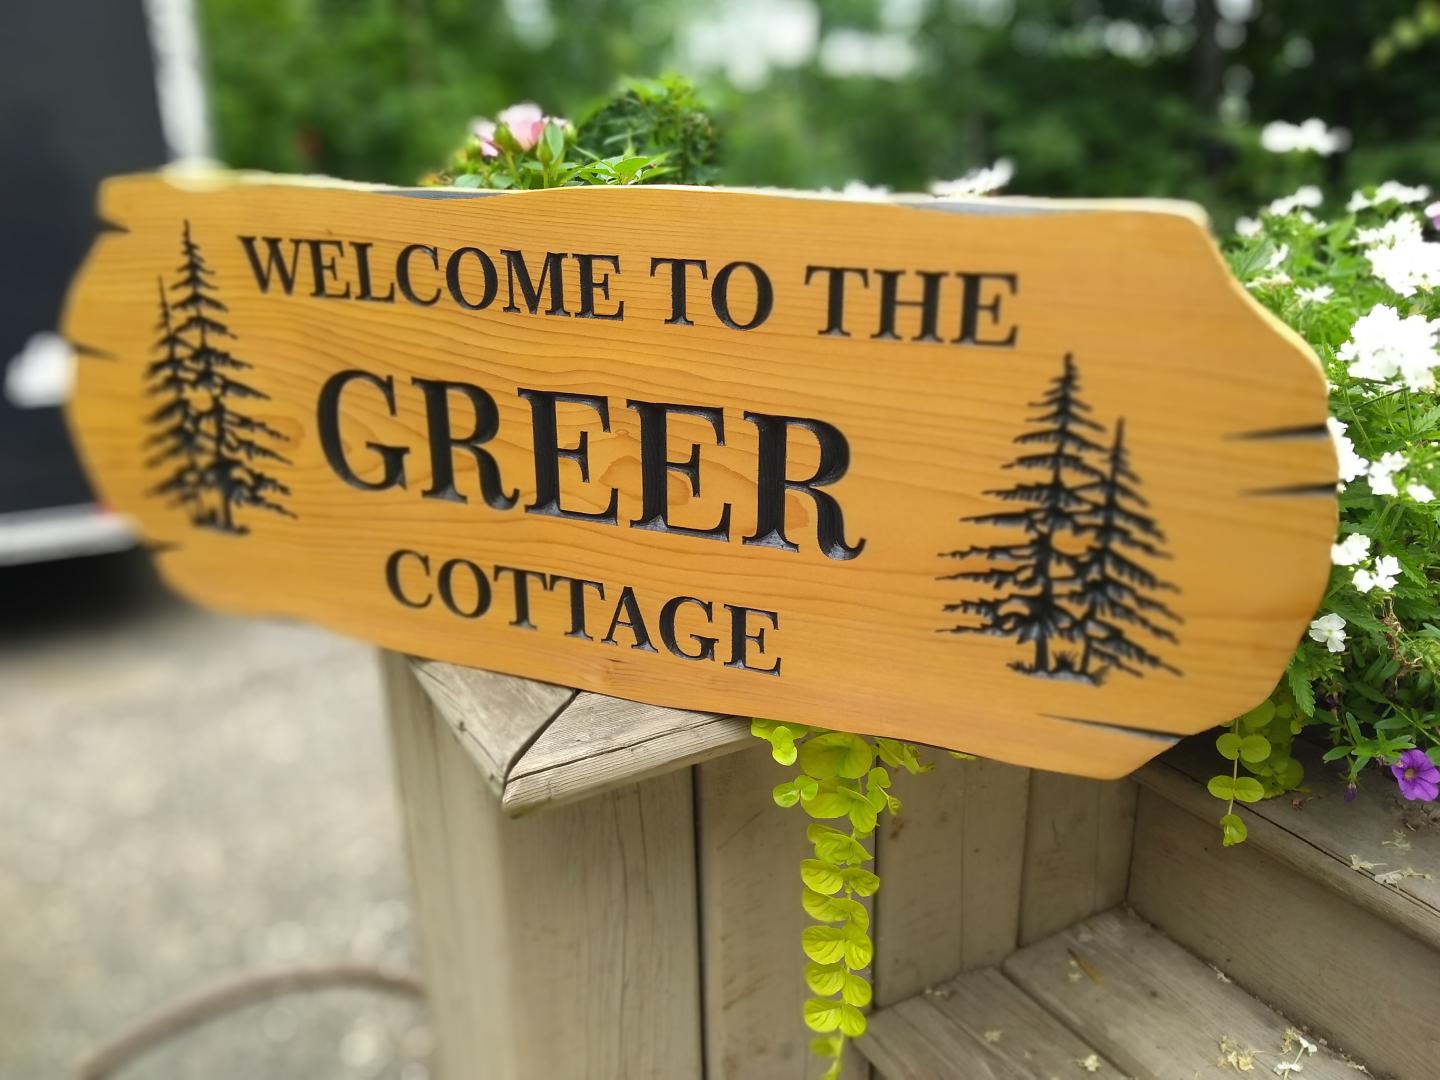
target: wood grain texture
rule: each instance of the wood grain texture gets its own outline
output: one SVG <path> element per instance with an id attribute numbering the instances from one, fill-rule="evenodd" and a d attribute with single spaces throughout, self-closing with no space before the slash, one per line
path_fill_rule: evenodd
<path id="1" fill-rule="evenodd" d="M 1024 880 L 1018 941 L 1027 945 L 1122 902 L 1126 894 L 1137 790 L 1131 781 L 1101 781 L 1037 771 L 1030 781 L 1024 852 Z"/>
<path id="2" fill-rule="evenodd" d="M 1256 1076 L 1269 1071 L 1280 1059 L 1288 1021 L 1233 983 L 1222 981 L 1210 967 L 1134 915 L 1112 910 L 1017 952 L 1004 965 L 1004 970 L 1027 993 L 1072 1030 L 1078 1032 L 1127 1076 L 1139 1080 L 1235 1076 L 1237 1070 L 1221 1061 L 1221 1038 L 1256 1053 Z M 1318 1054 L 1304 1056 L 1302 1076 L 1331 1080 L 1354 1080 L 1355 1071 L 1324 1047 Z"/>
<path id="3" fill-rule="evenodd" d="M 772 803 L 769 792 L 784 774 L 763 745 L 695 766 L 699 827 L 700 919 L 703 936 L 704 1022 L 707 1077 L 742 1080 L 816 1080 L 826 1064 L 809 1053 L 810 1034 L 802 1021 L 802 1005 L 809 995 L 803 976 L 805 957 L 800 945 L 801 932 L 810 923 L 802 908 L 799 863 L 812 854 L 802 823 Z M 853 1047 L 848 1050 L 845 1077 L 864 1080 L 869 1067 Z"/>
<path id="4" fill-rule="evenodd" d="M 868 1032 L 858 1044 L 884 1080 L 1052 1080 L 1056 1077 L 1090 1075 L 1118 1080 L 1123 1074 L 1097 1054 L 1096 1069 L 1086 1074 L 1078 1066 L 1096 1051 L 1027 996 L 998 970 L 986 967 L 874 1013 Z"/>
<path id="5" fill-rule="evenodd" d="M 408 663 L 411 671 L 464 747 L 472 754 L 488 786 L 497 797 L 503 795 L 509 775 L 521 754 L 575 697 L 575 691 L 531 680 L 444 663 L 411 659 Z"/>
<path id="6" fill-rule="evenodd" d="M 1322 750 L 1302 740 L 1294 745 L 1294 755 L 1306 768 L 1304 791 L 1296 797 L 1269 799 L 1238 809 L 1248 826 L 1250 843 L 1289 867 L 1325 883 L 1363 907 L 1440 950 L 1440 813 L 1434 806 L 1403 801 L 1387 773 L 1368 772 L 1364 786 L 1353 802 L 1345 800 L 1346 784 L 1338 768 L 1322 763 Z M 1137 774 L 1137 780 L 1194 814 L 1211 816 L 1215 803 L 1202 788 L 1218 767 L 1212 739 L 1198 739 L 1188 742 Z M 1402 876 L 1392 883 L 1376 878 L 1397 872 Z"/>
<path id="7" fill-rule="evenodd" d="M 897 776 L 894 791 L 902 804 L 900 815 L 882 821 L 876 868 L 883 882 L 875 917 L 875 992 L 878 1006 L 895 1004 L 970 969 L 997 963 L 1016 948 L 1029 771 L 995 762 L 959 761 L 938 753 L 924 755 L 937 764 L 934 772 L 919 777 Z"/>
<path id="8" fill-rule="evenodd" d="M 293 613 L 393 649 L 700 713 L 755 715 L 889 734 L 1026 765 L 1104 777 L 1124 775 L 1179 735 L 1239 714 L 1267 693 L 1328 580 L 1335 472 L 1323 378 L 1311 354 L 1233 282 L 1199 221 L 1172 205 L 1004 203 L 1005 214 L 746 192 L 663 188 L 571 189 L 484 197 L 221 175 L 182 185 L 155 176 L 112 180 L 102 189 L 101 216 L 121 228 L 99 238 L 69 296 L 63 329 L 83 355 L 69 416 L 83 459 L 105 502 L 136 518 L 168 581 L 190 597 L 233 611 Z M 945 604 L 994 598 L 989 584 L 938 579 L 966 565 L 941 554 L 1022 537 L 970 519 L 1014 507 L 992 493 L 1015 481 L 1016 440 L 1070 354 L 1079 366 L 1082 396 L 1109 433 L 1120 428 L 1168 556 L 1151 567 L 1179 590 L 1163 596 L 1180 618 L 1175 643 L 1149 642 L 1172 668 L 1090 682 L 1018 673 L 1032 649 L 999 635 L 939 633 L 958 622 Z M 289 491 L 280 500 L 293 517 L 238 507 L 246 536 L 193 525 L 193 510 L 158 497 L 156 371 L 160 287 L 174 276 L 186 221 L 212 272 L 230 350 L 253 366 L 233 375 L 266 397 L 241 401 L 288 463 L 262 463 Z M 420 303 L 361 301 L 357 245 L 367 244 L 372 290 L 384 296 L 405 245 L 434 245 L 442 269 L 456 250 L 519 251 L 537 280 L 545 251 L 615 254 L 611 302 L 625 301 L 624 321 L 531 314 L 508 298 L 504 258 L 495 303 L 467 311 L 424 256 L 412 262 Z M 919 292 L 918 270 L 946 273 L 940 313 L 946 335 L 959 318 L 960 272 L 1016 275 L 999 324 L 1018 328 L 1013 349 L 915 340 L 917 309 L 899 309 L 904 340 L 876 336 L 879 287 L 852 284 L 849 337 L 825 333 L 828 291 L 807 266 L 901 268 L 903 299 Z M 758 530 L 760 426 L 745 413 L 820 419 L 844 435 L 850 460 L 826 489 L 844 510 L 844 543 L 866 547 L 850 560 L 820 550 L 818 502 L 800 489 L 783 494 L 784 528 L 799 550 L 741 542 Z M 668 457 L 679 462 L 699 446 L 700 491 L 674 470 L 663 475 L 674 522 L 705 529 L 731 506 L 728 542 L 636 529 L 643 451 L 633 399 L 719 408 L 725 440 L 700 416 L 671 416 Z M 674 302 L 667 272 L 649 274 L 652 258 L 706 258 L 712 287 L 723 264 L 755 262 L 774 283 L 773 315 L 751 332 L 723 326 L 697 276 L 691 325 L 666 325 Z M 557 406 L 557 445 L 587 443 L 588 469 L 560 461 L 560 506 L 596 514 L 615 492 L 617 526 L 526 513 L 537 500 L 533 414 L 519 390 L 597 395 L 609 404 L 609 432 L 585 404 Z M 516 507 L 486 505 L 475 454 L 438 443 L 416 377 L 479 386 L 495 400 L 496 435 L 485 444 Z M 653 639 L 665 600 L 690 595 L 712 604 L 714 629 L 689 605 L 676 626 L 682 648 L 699 648 L 692 633 L 721 638 L 716 661 L 688 661 L 622 627 L 610 645 L 599 640 L 628 584 Z M 435 593 L 441 566 L 460 558 L 492 577 L 493 604 L 475 618 L 453 615 Z M 784 661 L 778 678 L 736 667 L 725 604 L 777 613 L 755 666 Z M 380 381 L 348 384 L 339 402 L 338 452 L 356 475 L 342 481 L 316 432 L 321 386 L 348 369 Z M 275 237 L 297 268 L 294 290 L 261 292 L 240 237 Z M 811 478 L 822 464 L 818 437 L 796 428 L 785 441 L 785 477 Z M 582 589 L 590 637 L 567 634 L 572 616 L 564 577 L 602 582 L 606 598 Z M 531 581 L 532 630 L 519 624 L 514 581 L 497 566 L 548 573 L 552 588 Z M 485 285 L 473 253 L 457 263 L 458 294 L 473 303 Z M 448 397 L 452 436 L 463 441 L 480 414 Z M 405 549 L 398 588 L 421 607 L 404 606 L 385 586 L 387 559 Z M 383 447 L 402 454 L 407 483 L 384 488 Z M 757 296 L 742 270 L 732 296 L 737 317 L 749 317 Z M 443 487 L 432 462 L 453 466 L 455 498 L 424 496 Z M 573 257 L 560 268 L 573 309 L 580 286 Z M 481 606 L 459 563 L 459 609 Z M 1287 439 L 1249 437 L 1276 428 L 1303 432 Z M 987 304 L 1001 285 L 980 281 Z"/>
<path id="9" fill-rule="evenodd" d="M 1213 811 L 1202 820 L 1148 790 L 1141 791 L 1129 898 L 1136 911 L 1199 956 L 1212 963 L 1247 990 L 1318 1031 L 1368 1065 L 1374 1073 L 1406 1079 L 1432 1076 L 1440 1053 L 1440 1029 L 1434 1024 L 1435 1002 L 1440 999 L 1440 953 L 1273 857 L 1273 851 L 1250 842 L 1228 849 L 1222 849 Z"/>
<path id="10" fill-rule="evenodd" d="M 754 741 L 748 719 L 653 706 L 582 691 L 574 697 L 515 762 L 507 777 L 502 798 L 505 810 L 513 814 L 587 797 L 608 789 L 731 752 Z"/>
<path id="11" fill-rule="evenodd" d="M 476 777 L 476 762 L 418 684 L 402 657 L 384 659 L 389 715 L 404 817 L 423 967 L 437 1039 L 439 1076 L 453 1080 L 552 1080 L 556 1077 L 663 1080 L 701 1075 L 700 986 L 695 898 L 695 853 L 690 774 L 685 770 L 605 793 L 583 804 L 517 820 L 505 817 L 495 796 Z"/>

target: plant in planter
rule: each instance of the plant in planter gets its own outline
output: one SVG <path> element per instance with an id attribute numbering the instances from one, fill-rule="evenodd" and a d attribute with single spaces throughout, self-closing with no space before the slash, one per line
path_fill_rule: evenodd
<path id="1" fill-rule="evenodd" d="M 1290 752 L 1294 737 L 1309 728 L 1330 743 L 1324 760 L 1343 763 L 1353 798 L 1370 764 L 1387 766 L 1405 799 L 1432 802 L 1440 779 L 1440 712 L 1436 692 L 1440 661 L 1440 402 L 1434 372 L 1440 357 L 1440 252 L 1440 202 L 1420 210 L 1430 191 L 1391 182 L 1355 193 L 1335 220 L 1321 220 L 1322 193 L 1312 186 L 1269 204 L 1256 220 L 1242 220 L 1229 251 L 1230 267 L 1259 300 L 1302 335 L 1319 356 L 1331 385 L 1331 433 L 1337 444 L 1342 478 L 1340 531 L 1332 552 L 1334 567 L 1322 606 L 1271 698 L 1229 725 L 1216 742 L 1229 767 L 1210 780 L 1209 791 L 1228 805 L 1221 821 L 1226 845 L 1245 839 L 1245 824 L 1233 812 L 1234 801 L 1251 802 L 1297 789 L 1304 772 Z"/>

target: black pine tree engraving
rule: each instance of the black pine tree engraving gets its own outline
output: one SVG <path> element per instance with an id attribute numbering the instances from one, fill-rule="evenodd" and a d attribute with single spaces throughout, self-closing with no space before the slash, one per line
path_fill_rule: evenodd
<path id="1" fill-rule="evenodd" d="M 285 439 L 279 431 L 241 411 L 234 403 L 248 399 L 266 400 L 269 396 L 235 377 L 253 366 L 222 346 L 236 337 L 219 318 L 228 310 L 218 298 L 214 276 L 186 222 L 182 236 L 183 261 L 168 292 L 161 283 L 158 358 L 146 368 L 151 393 L 166 399 L 148 419 L 159 428 L 147 443 L 157 449 L 148 464 L 169 467 L 169 474 L 152 490 L 185 507 L 193 524 L 239 535 L 250 529 L 237 518 L 237 511 L 252 508 L 294 517 L 278 500 L 291 491 L 263 468 L 266 463 L 290 464 L 271 444 Z"/>
<path id="2" fill-rule="evenodd" d="M 1019 672 L 1046 677 L 1081 679 L 1097 684 L 1112 668 L 1138 676 L 1141 667 L 1173 669 L 1136 638 L 1138 632 L 1174 642 L 1175 634 L 1155 621 L 1157 617 L 1178 621 L 1177 615 L 1147 593 L 1171 588 L 1134 559 L 1135 553 L 1162 558 L 1163 533 L 1143 511 L 1146 504 L 1137 491 L 1139 480 L 1129 466 L 1121 422 L 1109 447 L 1101 443 L 1106 428 L 1091 417 L 1092 407 L 1081 399 L 1079 372 L 1072 355 L 1066 355 L 1061 374 L 1053 380 L 1028 421 L 1035 426 L 1015 438 L 1017 445 L 1036 448 L 1005 465 L 1028 475 L 1012 487 L 985 492 L 1017 508 L 966 518 L 968 522 L 1012 530 L 1024 538 L 941 553 L 944 557 L 985 564 L 943 576 L 941 580 L 978 582 L 990 587 L 994 596 L 945 604 L 944 611 L 973 618 L 943 629 L 950 633 L 975 633 L 1009 637 L 1033 647 L 1033 657 L 1011 664 Z"/>
<path id="3" fill-rule="evenodd" d="M 1080 611 L 1078 626 L 1083 644 L 1078 672 L 1092 678 L 1111 668 L 1139 676 L 1141 667 L 1179 672 L 1135 639 L 1137 630 L 1162 641 L 1175 642 L 1174 632 L 1156 620 L 1181 621 L 1169 607 L 1149 594 L 1175 589 L 1133 558 L 1134 554 L 1163 559 L 1164 534 L 1145 511 L 1149 506 L 1138 490 L 1140 479 L 1128 464 L 1123 418 L 1117 422 L 1104 476 L 1079 490 L 1092 507 L 1082 518 L 1090 545 L 1080 564 L 1075 598 Z"/>

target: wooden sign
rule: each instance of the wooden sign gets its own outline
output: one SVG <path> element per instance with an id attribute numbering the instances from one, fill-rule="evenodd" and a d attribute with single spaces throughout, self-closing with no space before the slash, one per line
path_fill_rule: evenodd
<path id="1" fill-rule="evenodd" d="M 1123 775 L 1175 739 L 1246 711 L 1269 692 L 1323 593 L 1337 514 L 1324 378 L 1311 353 L 1230 279 L 1197 211 L 1179 204 L 1073 204 L 1015 201 L 858 203 L 813 196 L 660 187 L 512 193 L 376 188 L 225 174 L 183 186 L 155 177 L 117 178 L 102 190 L 103 233 L 72 290 L 64 330 L 82 358 L 70 423 L 103 498 L 139 521 L 168 581 L 189 597 L 230 611 L 292 614 L 398 650 L 645 701 L 894 736 L 1040 767 L 1099 776 Z"/>

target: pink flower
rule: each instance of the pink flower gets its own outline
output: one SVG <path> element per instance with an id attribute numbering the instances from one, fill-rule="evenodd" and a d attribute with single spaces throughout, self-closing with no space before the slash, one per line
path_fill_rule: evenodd
<path id="1" fill-rule="evenodd" d="M 1403 797 L 1408 800 L 1426 802 L 1435 801 L 1440 795 L 1440 769 L 1422 749 L 1411 749 L 1402 753 L 1391 769 Z"/>
<path id="2" fill-rule="evenodd" d="M 543 133 L 547 119 L 538 105 L 533 103 L 518 103 L 507 108 L 499 113 L 498 122 L 506 126 L 522 151 L 529 151 L 537 145 Z"/>
<path id="3" fill-rule="evenodd" d="M 1440 230 L 1440 199 L 1426 207 L 1424 212 L 1430 219 L 1433 225 Z"/>
<path id="4" fill-rule="evenodd" d="M 478 118 L 472 122 L 471 133 L 478 142 L 483 156 L 488 157 L 496 157 L 500 156 L 500 150 L 495 141 L 497 126 L 495 122 L 484 118 Z"/>

